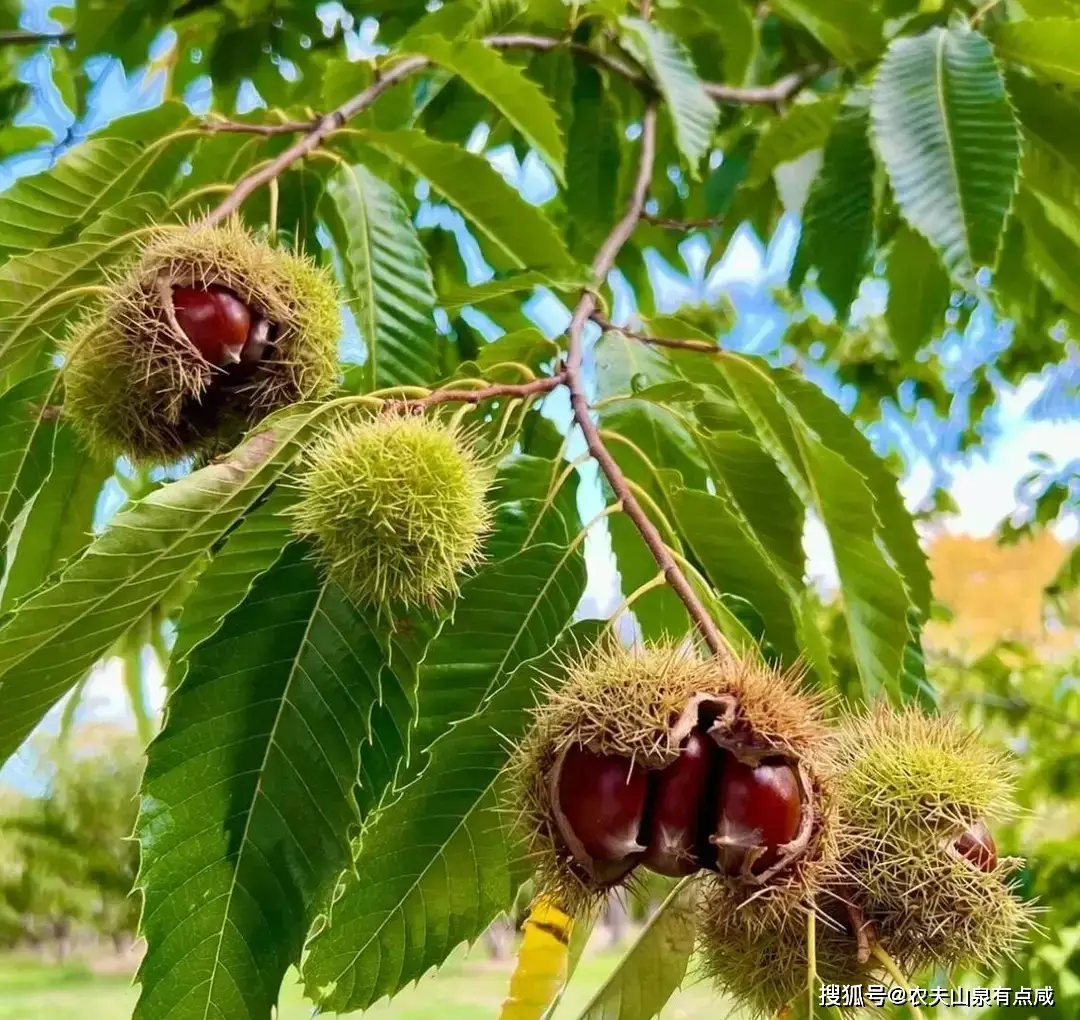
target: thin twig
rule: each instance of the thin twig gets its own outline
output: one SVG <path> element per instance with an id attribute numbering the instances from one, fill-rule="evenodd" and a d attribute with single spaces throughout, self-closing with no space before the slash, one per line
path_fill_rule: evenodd
<path id="1" fill-rule="evenodd" d="M 647 76 L 634 66 L 616 56 L 601 52 L 585 44 L 557 37 L 551 37 L 526 33 L 508 33 L 485 37 L 484 42 L 496 49 L 522 49 L 544 52 L 565 47 L 597 66 L 605 68 L 622 77 L 637 88 L 653 91 L 654 86 Z"/>
<path id="2" fill-rule="evenodd" d="M 447 389 L 438 389 L 423 397 L 412 400 L 387 402 L 414 410 L 424 410 L 439 404 L 453 402 L 471 404 L 476 404 L 491 399 L 508 396 L 522 398 L 552 391 L 566 381 L 566 372 L 560 372 L 553 376 L 541 378 L 522 384 L 496 384 L 473 390 Z"/>
<path id="3" fill-rule="evenodd" d="M 641 217 L 642 222 L 667 229 L 686 232 L 711 229 L 723 226 L 723 220 L 718 218 L 693 219 L 687 220 L 667 217 L 645 213 Z"/>
<path id="4" fill-rule="evenodd" d="M 604 474 L 623 510 L 634 523 L 668 582 L 684 604 L 691 618 L 715 656 L 726 659 L 733 655 L 715 623 L 676 562 L 655 525 L 643 510 L 625 476 L 605 445 L 592 418 L 581 374 L 584 328 L 597 309 L 596 291 L 588 290 L 582 294 L 569 325 L 566 376 L 574 417 L 584 436 L 588 449 Z M 618 254 L 631 236 L 643 211 L 653 173 L 656 154 L 657 106 L 655 102 L 648 104 L 642 121 L 641 152 L 638 172 L 629 206 L 599 249 L 591 266 L 594 280 L 600 284 L 614 267 Z"/>
<path id="5" fill-rule="evenodd" d="M 720 354 L 720 349 L 718 345 L 704 340 L 656 337 L 637 332 L 622 326 L 617 326 L 598 314 L 594 314 L 590 317 L 605 332 L 617 332 L 629 338 L 646 344 L 674 349 L 690 350 L 708 354 Z"/>
<path id="6" fill-rule="evenodd" d="M 312 131 L 318 126 L 319 120 L 311 121 L 287 121 L 279 123 L 265 123 L 232 121 L 215 118 L 205 121 L 200 125 L 200 129 L 210 134 L 223 133 L 244 133 L 271 136 Z"/>
<path id="7" fill-rule="evenodd" d="M 245 199 L 261 186 L 280 175 L 294 163 L 320 146 L 324 139 L 370 105 L 384 92 L 405 78 L 429 64 L 428 59 L 420 55 L 403 59 L 389 68 L 371 85 L 322 118 L 300 139 L 259 170 L 242 179 L 228 197 L 204 218 L 204 225 L 217 225 L 237 211 Z"/>
<path id="8" fill-rule="evenodd" d="M 791 98 L 822 71 L 822 67 L 812 66 L 800 71 L 792 73 L 767 86 L 752 86 L 746 87 L 732 86 L 716 83 L 705 83 L 705 91 L 717 102 L 735 105 L 773 105 Z"/>
<path id="9" fill-rule="evenodd" d="M 39 33 L 15 30 L 0 32 L 0 45 L 34 45 L 44 43 L 71 41 L 74 37 L 74 33 L 70 31 L 59 33 Z"/>
<path id="10" fill-rule="evenodd" d="M 232 213 L 256 189 L 320 146 L 327 137 L 369 106 L 385 91 L 405 78 L 429 66 L 429 58 L 416 55 L 404 58 L 390 67 L 370 86 L 330 113 L 311 122 L 293 121 L 280 124 L 247 123 L 216 118 L 204 124 L 204 130 L 213 133 L 225 132 L 248 133 L 270 136 L 302 132 L 305 136 L 265 166 L 242 180 L 228 200 L 207 216 L 207 224 L 218 223 Z M 483 40 L 495 49 L 528 49 L 541 52 L 567 47 L 584 58 L 617 74 L 652 98 L 656 95 L 655 85 L 648 77 L 618 57 L 603 53 L 583 44 L 556 37 L 518 33 L 488 36 Z M 802 72 L 789 75 L 771 85 L 741 88 L 714 83 L 705 83 L 706 91 L 718 102 L 739 105 L 772 105 L 789 98 L 818 73 L 820 68 L 810 68 Z"/>

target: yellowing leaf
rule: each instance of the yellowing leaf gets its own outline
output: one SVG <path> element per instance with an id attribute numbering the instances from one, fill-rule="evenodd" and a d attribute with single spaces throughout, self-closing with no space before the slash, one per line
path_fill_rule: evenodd
<path id="1" fill-rule="evenodd" d="M 569 968 L 569 941 L 574 921 L 548 897 L 541 896 L 533 904 L 523 927 L 523 938 L 515 970 L 511 977 L 509 995 L 503 1004 L 499 1020 L 540 1020 L 566 980 Z"/>

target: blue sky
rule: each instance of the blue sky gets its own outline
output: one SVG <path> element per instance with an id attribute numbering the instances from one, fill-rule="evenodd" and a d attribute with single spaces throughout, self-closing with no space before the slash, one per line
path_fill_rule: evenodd
<path id="1" fill-rule="evenodd" d="M 895 407 L 883 407 L 882 420 L 869 431 L 878 450 L 901 450 L 907 469 L 901 486 L 911 507 L 919 506 L 932 485 L 945 479 L 960 512 L 940 526 L 948 530 L 986 536 L 1013 507 L 1016 482 L 1030 470 L 1032 452 L 1046 452 L 1061 466 L 1080 451 L 1080 423 L 1053 419 L 1074 406 L 1080 363 L 1075 350 L 1066 366 L 1013 388 L 1000 384 L 998 404 L 987 423 L 989 439 L 977 453 L 961 457 L 956 451 L 956 436 L 965 419 L 965 389 L 975 368 L 989 361 L 1010 342 L 1009 324 L 995 323 L 987 308 L 977 308 L 963 334 L 950 331 L 938 342 L 956 395 L 953 411 L 945 421 L 925 408 L 916 408 L 913 422 Z M 733 348 L 783 361 L 791 357 L 782 344 L 787 318 L 773 298 L 772 290 L 785 284 L 798 237 L 797 210 L 811 160 L 781 169 L 780 189 L 794 209 L 765 244 L 748 229 L 739 230 L 724 257 L 706 273 L 708 245 L 697 239 L 682 245 L 683 266 L 670 266 L 657 255 L 648 260 L 661 307 L 671 311 L 683 304 L 728 298 L 739 312 L 735 329 L 724 341 Z M 0 163 L 0 191 L 20 177 L 47 169 L 58 153 L 117 117 L 152 107 L 163 99 L 162 76 L 137 72 L 127 76 L 116 60 L 95 57 L 87 66 L 93 84 L 87 117 L 77 125 L 52 83 L 49 57 L 42 52 L 26 60 L 21 75 L 33 88 L 34 101 L 16 122 L 48 126 L 58 144 Z M 509 147 L 487 153 L 495 167 L 530 200 L 541 204 L 555 192 L 551 174 L 532 154 L 520 164 Z M 589 601 L 600 609 L 618 602 L 617 582 L 610 565 L 606 532 L 601 528 L 592 530 L 586 547 L 590 566 Z M 129 716 L 115 662 L 100 668 L 88 692 L 87 715 L 123 719 Z M 472 281 L 478 282 L 490 274 L 458 214 L 425 202 L 417 222 L 421 226 L 438 224 L 455 232 Z M 527 304 L 527 311 L 549 336 L 562 332 L 570 312 L 554 294 L 540 293 Z M 811 575 L 827 585 L 835 575 L 827 540 L 820 529 L 811 523 L 806 539 Z M 347 25 L 349 55 L 359 60 L 377 48 L 376 25 Z M 58 29 L 45 12 L 54 2 L 33 2 L 24 18 L 24 27 L 38 32 Z M 842 404 L 850 402 L 827 365 L 805 369 Z M 880 312 L 884 296 L 882 285 L 865 285 L 855 314 Z M 596 483 L 581 486 L 582 517 L 588 521 L 601 507 Z M 633 293 L 616 279 L 616 319 L 633 313 Z M 185 96 L 195 111 L 205 110 L 209 90 L 197 81 Z M 239 89 L 237 107 L 241 112 L 258 104 L 258 96 L 248 83 Z M 563 422 L 569 418 L 564 395 L 551 397 L 551 416 Z M 0 778 L 22 784 L 26 777 L 18 762 L 0 774 Z M 483 152 L 487 132 L 478 127 L 469 146 Z M 498 331 L 477 315 L 473 321 L 491 337 Z M 1062 537 L 1074 537 L 1075 522 L 1062 527 Z M 584 480 L 595 479 L 594 468 L 585 468 Z M 323 5 L 330 24 L 334 5 Z M 154 47 L 159 51 L 171 41 L 164 37 Z"/>

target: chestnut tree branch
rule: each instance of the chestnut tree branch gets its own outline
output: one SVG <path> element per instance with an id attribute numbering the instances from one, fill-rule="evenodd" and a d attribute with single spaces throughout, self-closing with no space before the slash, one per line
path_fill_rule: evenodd
<path id="1" fill-rule="evenodd" d="M 34 45 L 55 42 L 66 42 L 74 38 L 74 33 L 69 31 L 58 33 L 39 33 L 17 30 L 0 32 L 0 46 L 7 45 Z"/>
<path id="2" fill-rule="evenodd" d="M 430 65 L 430 60 L 424 56 L 414 55 L 400 59 L 384 70 L 372 84 L 331 112 L 310 123 L 294 122 L 279 125 L 259 124 L 214 120 L 205 126 L 211 132 L 233 131 L 270 135 L 302 131 L 304 136 L 272 160 L 240 181 L 226 199 L 204 217 L 205 225 L 215 225 L 232 215 L 255 190 L 281 174 L 293 164 L 318 148 L 328 137 L 369 106 L 384 92 L 406 78 Z M 620 75 L 655 100 L 655 87 L 650 79 L 619 58 L 598 52 L 590 47 L 561 38 L 526 34 L 508 34 L 487 36 L 484 41 L 496 49 L 527 49 L 547 51 L 566 46 L 590 60 Z M 812 68 L 788 76 L 769 86 L 741 88 L 706 82 L 706 89 L 715 100 L 723 103 L 768 105 L 783 101 L 803 87 L 820 69 Z"/>
<path id="3" fill-rule="evenodd" d="M 502 397 L 526 398 L 535 395 L 550 392 L 566 382 L 566 371 L 561 371 L 550 377 L 540 378 L 525 384 L 495 384 L 474 390 L 436 389 L 427 396 L 413 400 L 394 402 L 411 409 L 424 410 L 436 405 L 450 402 L 476 404 L 491 399 Z"/>
<path id="4" fill-rule="evenodd" d="M 742 87 L 706 82 L 705 91 L 717 102 L 735 105 L 772 105 L 789 99 L 823 71 L 822 67 L 815 65 L 787 75 L 768 86 L 754 86 Z"/>
<path id="5" fill-rule="evenodd" d="M 304 136 L 265 165 L 241 180 L 225 200 L 209 213 L 203 220 L 204 225 L 217 225 L 238 210 L 244 200 L 262 185 L 277 177 L 294 163 L 319 147 L 328 136 L 343 126 L 346 122 L 369 106 L 383 93 L 396 84 L 429 64 L 428 58 L 413 56 L 401 60 L 385 71 L 372 84 L 330 113 L 320 118 L 309 128 Z"/>
<path id="6" fill-rule="evenodd" d="M 667 229 L 686 232 L 718 228 L 723 225 L 723 220 L 718 218 L 693 219 L 685 220 L 644 213 L 641 218 L 642 222 Z"/>
<path id="7" fill-rule="evenodd" d="M 643 510 L 623 472 L 608 450 L 592 417 L 581 374 L 584 328 L 597 311 L 597 294 L 588 289 L 582 295 L 574 311 L 568 331 L 568 351 L 565 373 L 574 417 L 584 436 L 589 451 L 597 462 L 624 511 L 634 524 L 662 571 L 666 580 L 684 604 L 689 615 L 713 654 L 722 659 L 732 659 L 731 650 L 706 608 L 691 586 L 653 522 Z M 599 249 L 592 263 L 593 280 L 600 285 L 613 268 L 619 253 L 631 236 L 643 213 L 656 158 L 657 104 L 654 100 L 647 106 L 642 123 L 640 162 L 629 206 Z"/>
<path id="8" fill-rule="evenodd" d="M 617 332 L 629 338 L 646 344 L 673 349 L 689 350 L 709 354 L 721 353 L 718 345 L 704 340 L 691 339 L 653 337 L 612 323 L 598 314 L 594 314 L 590 317 L 604 332 Z"/>

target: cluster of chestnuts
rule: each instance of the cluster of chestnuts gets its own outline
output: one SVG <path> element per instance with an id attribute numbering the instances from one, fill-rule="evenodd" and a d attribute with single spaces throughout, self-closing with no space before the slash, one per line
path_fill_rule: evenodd
<path id="1" fill-rule="evenodd" d="M 1008 763 L 948 719 L 885 708 L 826 722 L 821 702 L 801 690 L 794 677 L 751 662 L 704 660 L 685 647 L 647 645 L 630 650 L 608 641 L 566 664 L 564 677 L 547 690 L 515 758 L 513 800 L 534 858 L 540 887 L 573 913 L 587 909 L 609 890 L 632 880 L 638 867 L 676 878 L 701 872 L 699 941 L 703 967 L 721 990 L 754 1016 L 773 1016 L 804 989 L 810 959 L 823 981 L 856 984 L 887 980 L 882 954 L 913 975 L 931 967 L 989 966 L 1028 937 L 1033 909 L 1015 896 L 1008 877 L 1020 862 L 999 857 L 989 822 L 1008 815 L 1011 805 Z M 808 930 L 808 914 L 819 922 Z"/>
<path id="2" fill-rule="evenodd" d="M 777 863 L 782 847 L 789 846 L 797 837 L 804 815 L 802 791 L 795 768 L 781 757 L 756 763 L 742 762 L 734 753 L 718 746 L 708 732 L 696 726 L 681 743 L 678 757 L 665 767 L 650 769 L 622 755 L 598 753 L 580 745 L 570 745 L 561 752 L 552 771 L 552 817 L 562 840 L 582 868 L 591 871 L 601 883 L 624 879 L 638 864 L 663 876 L 682 877 L 707 867 L 731 875 L 761 875 Z"/>
<path id="3" fill-rule="evenodd" d="M 743 663 L 718 663 L 676 646 L 648 646 L 630 651 L 607 641 L 568 666 L 566 681 L 537 710 L 535 724 L 522 745 L 516 769 L 518 801 L 525 804 L 525 823 L 541 875 L 569 904 L 578 905 L 628 879 L 637 867 L 677 878 L 705 869 L 760 887 L 792 867 L 812 848 L 824 828 L 823 802 L 810 747 L 823 731 L 815 699 L 795 690 L 784 674 Z"/>

